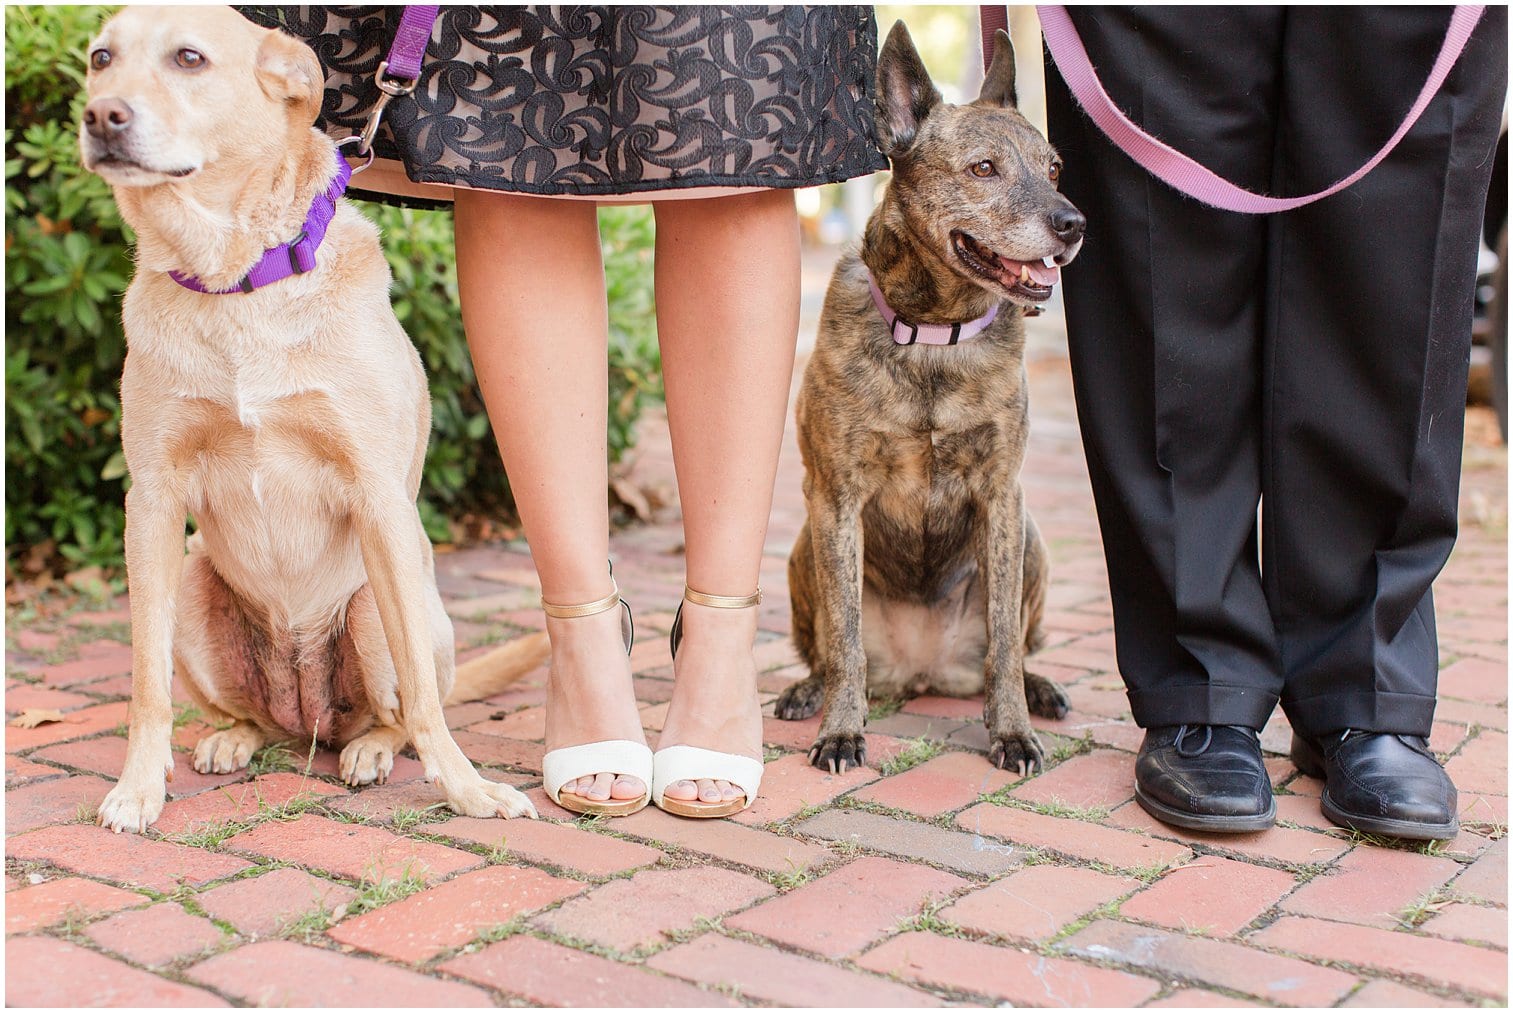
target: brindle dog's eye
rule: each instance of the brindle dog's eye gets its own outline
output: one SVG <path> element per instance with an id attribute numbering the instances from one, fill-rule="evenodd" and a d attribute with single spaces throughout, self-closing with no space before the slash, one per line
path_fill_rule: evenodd
<path id="1" fill-rule="evenodd" d="M 1048 171 L 1048 178 L 1053 183 L 1058 183 L 1062 167 L 1060 162 L 1052 162 Z"/>
<path id="2" fill-rule="evenodd" d="M 110 51 L 102 48 L 93 51 L 90 55 L 89 59 L 91 68 L 97 71 L 105 69 L 110 63 L 112 58 Z"/>
<path id="3" fill-rule="evenodd" d="M 199 69 L 205 65 L 206 59 L 200 52 L 189 48 L 182 48 L 175 54 L 175 63 L 184 69 L 195 70 Z"/>
<path id="4" fill-rule="evenodd" d="M 975 176 L 981 178 L 988 178 L 996 175 L 996 169 L 992 161 L 988 160 L 982 160 L 972 165 L 969 171 Z"/>

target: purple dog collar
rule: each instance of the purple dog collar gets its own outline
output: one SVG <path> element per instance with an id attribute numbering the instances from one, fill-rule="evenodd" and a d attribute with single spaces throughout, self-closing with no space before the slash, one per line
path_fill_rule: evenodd
<path id="1" fill-rule="evenodd" d="M 268 250 L 235 287 L 217 290 L 206 288 L 196 277 L 170 270 L 169 275 L 180 285 L 193 291 L 208 294 L 248 293 L 288 277 L 308 272 L 317 266 L 316 253 L 336 212 L 337 203 L 343 195 L 352 176 L 352 168 L 338 150 L 335 157 L 337 172 L 329 186 L 315 197 L 299 234 L 288 242 Z"/>
<path id="2" fill-rule="evenodd" d="M 999 307 L 995 304 L 986 315 L 975 320 L 947 325 L 915 324 L 902 319 L 887 303 L 875 280 L 869 271 L 869 285 L 874 305 L 887 324 L 895 343 L 901 345 L 925 344 L 936 345 L 955 345 L 977 336 L 996 319 Z"/>

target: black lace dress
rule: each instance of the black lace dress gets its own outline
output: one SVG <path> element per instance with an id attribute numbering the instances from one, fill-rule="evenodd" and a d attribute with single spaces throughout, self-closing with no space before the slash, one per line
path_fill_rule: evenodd
<path id="1" fill-rule="evenodd" d="M 871 6 L 679 7 L 627 6 L 443 7 L 437 19 L 415 93 L 390 102 L 374 147 L 380 160 L 353 185 L 407 204 L 445 201 L 456 186 L 545 196 L 648 200 L 727 193 L 754 187 L 801 187 L 844 180 L 888 167 L 873 132 L 876 28 Z M 240 7 L 252 21 L 284 29 L 313 46 L 327 74 L 321 125 L 336 138 L 360 132 L 377 96 L 373 73 L 387 53 L 403 8 L 396 6 L 338 7 Z"/>

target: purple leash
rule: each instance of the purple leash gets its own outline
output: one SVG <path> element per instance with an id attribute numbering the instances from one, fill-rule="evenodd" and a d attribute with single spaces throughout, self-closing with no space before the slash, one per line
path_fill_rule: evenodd
<path id="1" fill-rule="evenodd" d="M 387 59 L 380 62 L 375 78 L 381 94 L 361 135 L 338 142 L 336 154 L 337 169 L 332 182 L 314 198 L 299 234 L 288 242 L 267 250 L 237 285 L 224 289 L 208 289 L 196 278 L 178 271 L 169 271 L 170 276 L 183 287 L 205 294 L 249 293 L 290 276 L 306 273 L 317 266 L 316 254 L 335 215 L 337 206 L 353 175 L 372 162 L 371 142 L 386 106 L 394 96 L 410 94 L 415 86 L 433 26 L 439 11 L 439 5 L 406 6 Z M 358 140 L 358 155 L 368 155 L 368 162 L 354 170 L 339 149 L 351 140 Z"/>
<path id="2" fill-rule="evenodd" d="M 381 93 L 360 136 L 358 152 L 361 156 L 369 153 L 384 110 L 391 98 L 413 92 L 434 24 L 439 12 L 439 5 L 407 5 L 386 60 L 381 61 L 375 74 L 375 82 Z"/>
<path id="3" fill-rule="evenodd" d="M 1153 175 L 1175 189 L 1213 207 L 1246 214 L 1261 214 L 1292 210 L 1331 196 L 1358 181 L 1385 159 L 1417 121 L 1452 69 L 1486 7 L 1480 5 L 1456 5 L 1442 48 L 1421 91 L 1400 126 L 1377 153 L 1359 169 L 1320 192 L 1300 197 L 1283 198 L 1254 194 L 1225 179 L 1140 129 L 1115 105 L 1098 80 L 1084 46 L 1063 5 L 1037 6 L 1046 44 L 1069 89 L 1088 116 L 1116 146 Z M 985 45 L 991 37 L 984 31 Z"/>

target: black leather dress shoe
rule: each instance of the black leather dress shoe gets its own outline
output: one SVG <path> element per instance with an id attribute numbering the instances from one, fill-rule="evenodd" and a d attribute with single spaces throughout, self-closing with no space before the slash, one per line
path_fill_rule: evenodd
<path id="1" fill-rule="evenodd" d="M 1326 781 L 1321 801 L 1322 814 L 1336 824 L 1363 832 L 1414 840 L 1443 840 L 1455 837 L 1459 828 L 1457 814 L 1458 794 L 1452 782 L 1421 737 L 1350 730 L 1313 740 L 1294 734 L 1290 757 L 1301 772 Z"/>
<path id="2" fill-rule="evenodd" d="M 1238 833 L 1265 830 L 1274 824 L 1276 808 L 1268 775 L 1263 763 L 1256 731 L 1241 726 L 1183 725 L 1148 728 L 1136 762 L 1136 801 L 1153 817 L 1173 826 L 1205 832 Z"/>

